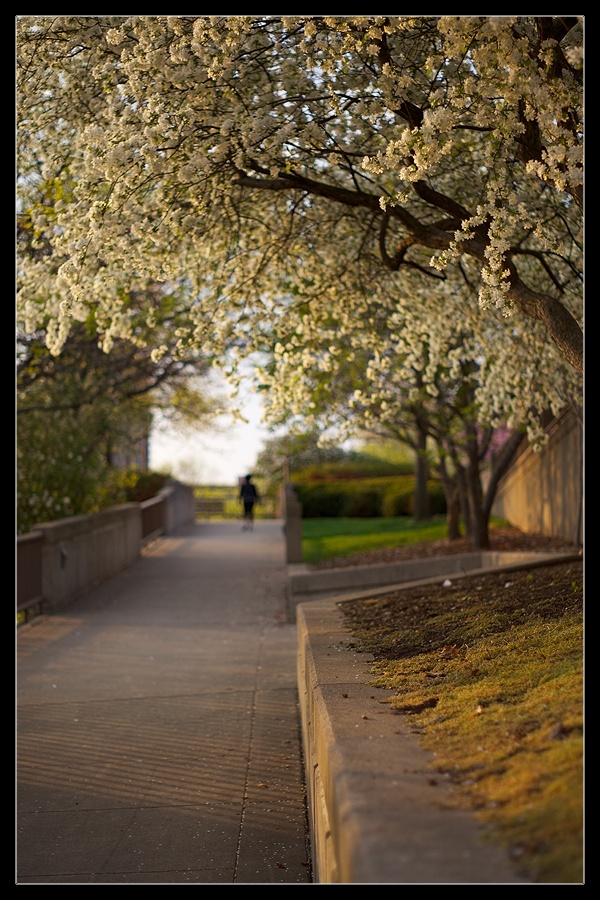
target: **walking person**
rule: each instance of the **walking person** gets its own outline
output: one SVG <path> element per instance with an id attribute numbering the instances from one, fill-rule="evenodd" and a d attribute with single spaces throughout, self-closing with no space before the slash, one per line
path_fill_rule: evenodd
<path id="1" fill-rule="evenodd" d="M 252 481 L 252 474 L 247 474 L 240 488 L 240 499 L 243 505 L 243 518 L 244 522 L 242 528 L 244 530 L 253 530 L 254 506 L 260 499 L 256 488 Z"/>

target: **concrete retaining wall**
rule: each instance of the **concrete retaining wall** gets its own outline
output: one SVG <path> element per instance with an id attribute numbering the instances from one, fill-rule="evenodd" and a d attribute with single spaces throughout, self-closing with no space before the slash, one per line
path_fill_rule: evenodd
<path id="1" fill-rule="evenodd" d="M 422 750 L 410 722 L 381 701 L 393 692 L 368 686 L 370 654 L 357 654 L 348 647 L 351 637 L 333 598 L 301 604 L 298 608 L 298 683 L 308 795 L 314 881 L 319 884 L 474 884 L 520 883 L 502 849 L 481 842 L 482 829 L 469 813 L 451 807 L 451 785 L 433 778 L 428 766 L 433 757 Z"/>
<path id="2" fill-rule="evenodd" d="M 180 526 L 194 521 L 194 503 L 193 490 L 187 486 L 174 482 L 167 485 L 155 497 L 141 503 L 127 503 L 90 515 L 76 516 L 38 525 L 32 532 L 17 537 L 17 610 L 26 617 L 40 610 L 52 612 L 63 607 L 103 580 L 110 577 L 129 565 L 137 558 L 144 543 L 160 535 L 172 533 Z"/>
<path id="3" fill-rule="evenodd" d="M 157 497 L 164 501 L 164 512 L 163 531 L 169 535 L 181 525 L 195 521 L 195 502 L 193 489 L 186 485 L 178 483 L 172 483 L 167 485 L 158 492 Z"/>
<path id="4" fill-rule="evenodd" d="M 100 581 L 118 572 L 137 558 L 142 540 L 142 516 L 139 504 L 133 503 L 109 509 L 90 516 L 79 516 L 42 524 L 36 528 L 43 536 L 42 557 L 42 593 L 46 609 L 54 611 L 82 594 Z"/>
<path id="5" fill-rule="evenodd" d="M 505 568 L 515 565 L 546 561 L 556 557 L 556 553 L 489 551 L 479 551 L 466 554 L 383 564 L 312 570 L 305 564 L 288 566 L 288 602 L 291 621 L 295 620 L 295 609 L 299 603 L 314 599 L 367 591 L 371 593 L 383 587 L 388 591 L 412 581 L 434 580 L 496 568 L 501 565 Z"/>
<path id="6" fill-rule="evenodd" d="M 436 560 L 437 576 L 299 603 L 296 609 L 298 644 L 297 673 L 315 883 L 343 884 L 524 883 L 514 872 L 502 848 L 482 843 L 482 829 L 470 813 L 451 808 L 451 784 L 430 777 L 431 755 L 422 750 L 409 720 L 382 702 L 395 692 L 369 686 L 371 654 L 353 652 L 351 634 L 339 605 L 351 599 L 451 578 L 462 579 L 465 556 L 457 568 L 456 559 L 449 557 Z M 578 554 L 491 552 L 471 555 L 469 575 L 543 565 L 549 561 L 576 559 Z M 405 566 L 405 573 L 417 571 L 413 566 Z"/>

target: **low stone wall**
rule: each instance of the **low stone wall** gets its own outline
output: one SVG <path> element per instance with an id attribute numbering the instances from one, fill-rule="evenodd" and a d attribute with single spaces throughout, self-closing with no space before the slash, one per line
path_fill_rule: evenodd
<path id="1" fill-rule="evenodd" d="M 479 551 L 470 553 L 391 563 L 311 570 L 306 564 L 288 565 L 288 604 L 291 621 L 295 621 L 295 608 L 300 603 L 314 599 L 365 592 L 371 594 L 379 589 L 392 590 L 397 586 L 405 586 L 408 582 L 428 580 L 432 581 L 475 573 L 479 571 L 528 564 L 540 564 L 556 557 L 556 553 L 505 551 Z"/>
<path id="2" fill-rule="evenodd" d="M 333 598 L 301 604 L 298 610 L 298 683 L 308 796 L 314 882 L 318 884 L 473 884 L 522 883 L 509 868 L 506 855 L 498 846 L 488 845 L 481 840 L 482 830 L 471 815 L 453 807 L 450 782 L 434 781 L 426 766 L 432 757 L 422 750 L 410 722 L 380 701 L 394 692 L 368 686 L 370 654 L 358 654 L 349 647 L 351 637 Z"/>
<path id="3" fill-rule="evenodd" d="M 35 529 L 42 534 L 42 592 L 45 610 L 55 611 L 79 596 L 104 579 L 118 572 L 138 557 L 142 539 L 142 518 L 139 504 L 134 503 L 108 509 L 91 516 L 79 516 L 42 524 Z"/>
<path id="4" fill-rule="evenodd" d="M 42 563 L 43 535 L 38 531 L 22 535 L 17 537 L 17 562 L 16 585 L 17 612 L 22 614 L 26 618 L 39 612 L 43 604 L 42 583 Z"/>
<path id="5" fill-rule="evenodd" d="M 163 534 L 170 534 L 180 526 L 194 521 L 194 501 L 192 489 L 175 482 L 162 489 L 157 496 L 141 503 L 127 503 L 90 515 L 76 516 L 37 525 L 32 532 L 17 537 L 17 611 L 26 617 L 31 610 L 53 612 L 65 606 L 105 579 L 110 577 L 129 565 L 137 558 L 144 543 Z"/>

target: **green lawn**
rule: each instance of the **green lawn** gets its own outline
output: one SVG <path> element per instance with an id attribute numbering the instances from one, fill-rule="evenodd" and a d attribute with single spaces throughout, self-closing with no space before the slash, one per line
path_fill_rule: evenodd
<path id="1" fill-rule="evenodd" d="M 446 524 L 445 517 L 437 517 L 425 522 L 417 522 L 411 517 L 404 516 L 389 518 L 315 518 L 302 520 L 302 542 L 303 562 L 314 563 L 333 558 L 383 548 L 443 539 L 446 535 Z"/>

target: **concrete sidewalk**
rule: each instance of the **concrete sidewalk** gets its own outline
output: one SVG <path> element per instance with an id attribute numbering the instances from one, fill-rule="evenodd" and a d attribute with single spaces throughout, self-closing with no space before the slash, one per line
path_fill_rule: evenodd
<path id="1" fill-rule="evenodd" d="M 286 613 L 286 571 L 281 521 L 257 521 L 253 532 L 242 532 L 239 522 L 200 522 L 150 545 L 135 563 L 59 613 L 19 627 L 17 637 L 17 884 L 227 884 L 312 883 L 296 674 L 297 634 Z"/>

